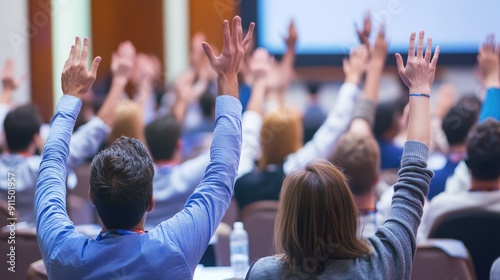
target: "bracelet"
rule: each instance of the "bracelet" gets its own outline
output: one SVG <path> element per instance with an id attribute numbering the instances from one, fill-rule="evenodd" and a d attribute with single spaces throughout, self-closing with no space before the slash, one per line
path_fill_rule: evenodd
<path id="1" fill-rule="evenodd" d="M 411 96 L 415 96 L 419 97 L 420 96 L 430 98 L 430 95 L 429 94 L 415 93 L 413 94 L 409 94 L 410 98 Z"/>

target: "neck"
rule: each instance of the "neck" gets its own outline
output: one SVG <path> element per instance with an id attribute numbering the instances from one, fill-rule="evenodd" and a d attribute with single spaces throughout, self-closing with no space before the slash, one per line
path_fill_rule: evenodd
<path id="1" fill-rule="evenodd" d="M 177 165 L 181 162 L 180 161 L 174 158 L 173 159 L 165 160 L 157 160 L 156 159 L 155 164 L 160 167 L 170 165 Z"/>
<path id="2" fill-rule="evenodd" d="M 452 153 L 466 153 L 466 146 L 465 144 L 461 144 L 459 145 L 454 145 L 450 146 L 450 148 L 449 152 Z"/>
<path id="3" fill-rule="evenodd" d="M 368 192 L 364 194 L 360 195 L 355 195 L 354 198 L 355 203 L 359 211 L 370 211 L 375 210 L 376 199 L 375 194 L 373 189 Z"/>
<path id="4" fill-rule="evenodd" d="M 491 191 L 500 190 L 500 180 L 499 179 L 491 180 L 479 180 L 475 178 L 471 178 L 471 184 L 470 191 Z"/>

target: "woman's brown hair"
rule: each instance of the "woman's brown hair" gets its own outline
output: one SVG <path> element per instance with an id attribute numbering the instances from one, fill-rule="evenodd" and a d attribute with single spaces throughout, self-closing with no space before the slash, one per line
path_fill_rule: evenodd
<path id="1" fill-rule="evenodd" d="M 264 119 L 260 137 L 262 153 L 258 166 L 261 171 L 267 164 L 282 164 L 287 155 L 295 152 L 303 146 L 302 139 L 303 130 L 301 118 L 299 114 L 290 110 L 284 109 L 277 109 L 267 114 Z"/>
<path id="2" fill-rule="evenodd" d="M 359 257 L 371 253 L 371 247 L 364 241 L 357 237 L 358 212 L 352 196 L 343 173 L 327 161 L 322 160 L 310 164 L 303 169 L 287 175 L 283 183 L 280 199 L 280 204 L 275 225 L 275 240 L 276 251 L 284 253 L 284 259 L 294 273 L 298 268 L 307 273 L 320 274 L 325 270 L 325 262 L 329 259 L 347 259 Z"/>

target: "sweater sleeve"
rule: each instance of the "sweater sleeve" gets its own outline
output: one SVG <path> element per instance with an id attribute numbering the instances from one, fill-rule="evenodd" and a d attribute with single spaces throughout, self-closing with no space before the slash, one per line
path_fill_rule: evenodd
<path id="1" fill-rule="evenodd" d="M 211 238 L 230 204 L 239 162 L 242 141 L 241 112 L 242 108 L 239 100 L 229 96 L 219 96 L 216 100 L 216 113 L 214 134 L 210 151 L 210 162 L 200 184 L 188 200 L 183 210 L 170 219 L 162 223 L 151 232 L 155 234 L 162 234 L 168 236 L 179 250 L 192 274 L 200 260 Z"/>
<path id="2" fill-rule="evenodd" d="M 40 165 L 35 194 L 35 211 L 37 227 L 37 236 L 38 242 L 43 258 L 45 261 L 58 249 L 59 245 L 64 243 L 65 237 L 76 231 L 66 212 L 66 188 L 67 162 L 69 151 L 69 144 L 73 128 L 79 111 L 81 107 L 81 100 L 73 96 L 63 95 L 60 100 L 54 116 L 52 120 L 49 135 L 44 148 L 42 160 Z"/>
<path id="3" fill-rule="evenodd" d="M 416 233 L 421 220 L 425 198 L 428 192 L 430 181 L 434 173 L 427 168 L 428 147 L 424 144 L 416 141 L 409 141 L 405 144 L 397 183 L 394 186 L 394 193 L 391 208 L 387 219 L 382 226 L 378 228 L 375 236 L 368 238 L 374 247 L 374 251 L 385 261 L 391 260 L 395 262 L 392 267 L 396 270 L 394 276 L 401 279 L 410 279 L 412 265 L 416 250 Z"/>

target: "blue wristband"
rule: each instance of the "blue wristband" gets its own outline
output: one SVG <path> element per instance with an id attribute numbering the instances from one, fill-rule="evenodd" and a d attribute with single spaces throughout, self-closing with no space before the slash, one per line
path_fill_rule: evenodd
<path id="1" fill-rule="evenodd" d="M 414 96 L 418 97 L 420 96 L 430 98 L 430 95 L 429 94 L 415 93 L 413 94 L 409 94 L 410 97 Z"/>

